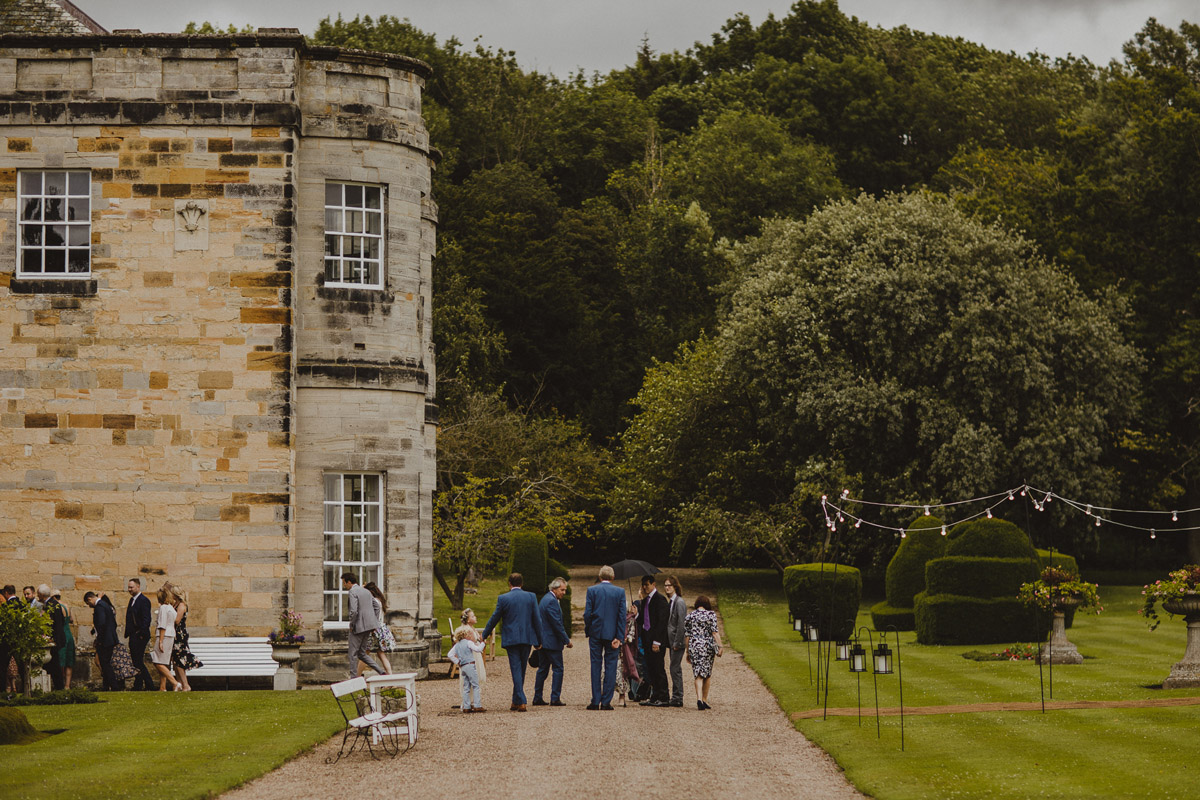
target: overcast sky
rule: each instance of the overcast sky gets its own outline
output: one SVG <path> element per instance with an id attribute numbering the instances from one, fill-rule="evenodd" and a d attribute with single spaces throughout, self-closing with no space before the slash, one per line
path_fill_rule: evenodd
<path id="1" fill-rule="evenodd" d="M 522 66 L 564 76 L 578 68 L 604 72 L 630 63 L 644 35 L 656 51 L 685 50 L 699 39 L 707 42 L 728 18 L 742 11 L 757 25 L 771 12 L 785 17 L 791 2 L 773 0 L 346 0 L 340 4 L 322 0 L 208 0 L 202 3 L 173 0 L 73 0 L 107 29 L 138 28 L 145 32 L 177 32 L 190 21 L 208 21 L 225 26 L 297 27 L 307 35 L 326 16 L 391 15 L 404 18 L 442 40 L 454 36 L 467 44 L 480 35 L 484 44 L 515 51 Z M 918 30 L 962 37 L 999 50 L 1027 53 L 1035 50 L 1051 56 L 1083 55 L 1100 64 L 1121 56 L 1120 49 L 1151 16 L 1174 28 L 1182 20 L 1200 23 L 1200 4 L 1195 0 L 841 0 L 841 10 L 874 26 L 893 27 L 903 24 Z"/>

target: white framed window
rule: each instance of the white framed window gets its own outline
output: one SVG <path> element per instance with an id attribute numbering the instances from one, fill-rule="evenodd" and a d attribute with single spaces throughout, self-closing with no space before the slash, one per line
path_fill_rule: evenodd
<path id="1" fill-rule="evenodd" d="M 90 172 L 67 170 L 21 170 L 18 175 L 18 277 L 88 278 L 91 274 L 91 191 Z"/>
<path id="2" fill-rule="evenodd" d="M 384 189 L 381 185 L 327 182 L 325 193 L 325 286 L 361 288 L 383 288 L 383 207 Z"/>
<path id="3" fill-rule="evenodd" d="M 376 473 L 325 473 L 324 478 L 324 560 L 323 619 L 326 628 L 349 627 L 348 591 L 342 588 L 341 575 L 346 572 L 355 573 L 358 583 L 379 582 L 382 570 L 383 510 L 383 476 Z"/>

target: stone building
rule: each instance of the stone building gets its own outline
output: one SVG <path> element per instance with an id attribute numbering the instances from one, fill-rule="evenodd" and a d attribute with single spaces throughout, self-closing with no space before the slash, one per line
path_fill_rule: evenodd
<path id="1" fill-rule="evenodd" d="M 167 579 L 188 590 L 192 635 L 267 635 L 285 608 L 302 613 L 307 640 L 301 675 L 321 680 L 344 675 L 347 607 L 338 575 L 349 570 L 382 586 L 402 652 L 393 663 L 422 669 L 434 640 L 431 532 L 436 416 L 430 311 L 436 208 L 430 196 L 431 153 L 420 110 L 427 64 L 401 56 L 309 46 L 295 29 L 261 29 L 253 35 L 191 36 L 103 30 L 68 13 L 79 25 L 0 34 L 0 581 L 58 586 L 77 610 L 85 590 L 105 590 L 122 609 L 125 578 L 138 575 L 151 593 Z M 10 0 L 3 13 L 18 5 L 37 13 L 71 4 Z"/>

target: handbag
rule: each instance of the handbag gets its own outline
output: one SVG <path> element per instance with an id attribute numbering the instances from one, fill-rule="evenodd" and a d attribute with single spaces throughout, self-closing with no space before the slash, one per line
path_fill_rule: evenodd
<path id="1" fill-rule="evenodd" d="M 530 655 L 528 661 L 529 666 L 535 668 L 539 667 L 541 662 L 541 654 L 540 650 L 533 650 Z"/>
<path id="2" fill-rule="evenodd" d="M 133 663 L 130 652 L 127 646 L 123 643 L 118 642 L 114 647 L 112 652 L 111 665 L 114 676 L 119 680 L 125 680 L 136 676 L 139 673 Z"/>

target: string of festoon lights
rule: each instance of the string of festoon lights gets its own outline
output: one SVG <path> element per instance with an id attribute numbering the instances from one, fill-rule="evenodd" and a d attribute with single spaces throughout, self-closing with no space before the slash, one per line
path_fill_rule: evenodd
<path id="1" fill-rule="evenodd" d="M 874 522 L 850 511 L 849 507 L 857 505 L 886 509 L 909 510 L 923 510 L 925 516 L 931 516 L 933 511 L 975 504 L 984 504 L 981 510 L 949 521 L 942 520 L 940 532 L 944 537 L 954 525 L 982 518 L 993 519 L 995 509 L 1020 497 L 1026 497 L 1037 511 L 1042 512 L 1052 501 L 1058 501 L 1094 520 L 1094 526 L 1111 525 L 1118 528 L 1147 533 L 1152 540 L 1160 533 L 1181 533 L 1200 530 L 1200 526 L 1177 526 L 1181 516 L 1200 511 L 1196 508 L 1171 510 L 1129 509 L 1111 507 L 1087 503 L 1060 495 L 1050 490 L 1042 490 L 1025 483 L 1013 488 L 987 495 L 948 502 L 922 504 L 877 502 L 851 497 L 849 489 L 844 489 L 834 501 L 824 494 L 821 499 L 826 526 L 831 530 L 836 530 L 839 524 L 848 524 L 857 529 L 865 525 L 872 528 L 893 532 L 902 538 L 906 538 L 906 529 Z M 1148 515 L 1153 519 L 1159 516 L 1170 517 L 1163 525 L 1137 525 L 1114 519 L 1115 514 Z"/>

